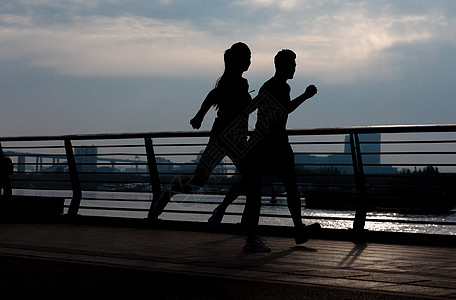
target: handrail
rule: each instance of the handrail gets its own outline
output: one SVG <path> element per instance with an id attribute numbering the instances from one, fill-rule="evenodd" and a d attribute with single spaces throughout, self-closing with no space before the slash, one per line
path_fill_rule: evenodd
<path id="1" fill-rule="evenodd" d="M 155 151 L 159 147 L 187 147 L 204 146 L 205 142 L 196 142 L 156 143 L 154 140 L 172 138 L 208 138 L 210 131 L 163 131 L 159 132 L 82 134 L 45 136 L 32 136 L 0 137 L 0 147 L 5 153 L 10 147 L 6 146 L 2 147 L 2 143 L 21 142 L 63 142 L 62 146 L 51 145 L 47 146 L 11 146 L 12 149 L 37 149 L 41 150 L 63 148 L 66 153 L 36 154 L 36 173 L 39 173 L 38 168 L 43 157 L 58 159 L 66 158 L 67 163 L 52 162 L 54 166 L 68 166 L 73 196 L 68 211 L 68 215 L 77 215 L 80 208 L 84 182 L 103 182 L 104 179 L 90 178 L 86 176 L 112 174 L 108 172 L 93 174 L 89 171 L 78 170 L 77 165 L 98 167 L 111 165 L 109 156 L 115 155 L 122 156 L 134 155 L 128 151 L 117 151 L 109 153 L 85 154 L 76 154 L 74 149 L 86 146 L 73 146 L 72 142 L 81 141 L 142 139 L 143 143 L 137 142 L 133 145 L 98 145 L 100 149 L 119 147 L 144 149 L 142 153 L 137 155 L 146 160 L 136 162 L 130 159 L 117 158 L 117 166 L 127 166 L 136 163 L 136 167 L 141 166 L 147 166 L 147 172 L 130 173 L 140 176 L 145 175 L 149 178 L 148 182 L 152 188 L 153 201 L 160 195 L 163 183 L 160 176 L 170 176 L 174 172 L 158 171 L 158 167 L 168 167 L 196 165 L 196 162 L 157 162 L 157 156 L 175 157 L 197 155 L 194 151 L 188 150 L 174 153 Z M 350 135 L 350 153 L 339 153 L 335 151 L 307 151 L 303 152 L 295 151 L 300 155 L 332 155 L 336 157 L 351 157 L 351 161 L 339 161 L 335 163 L 315 162 L 307 162 L 304 166 L 337 167 L 353 167 L 353 174 L 338 174 L 342 177 L 355 176 L 353 191 L 357 191 L 359 200 L 357 206 L 354 228 L 363 231 L 367 213 L 366 204 L 366 189 L 370 184 L 369 179 L 377 176 L 365 172 L 366 168 L 383 165 L 370 161 L 363 162 L 363 157 L 385 155 L 456 155 L 454 151 L 382 151 L 365 153 L 361 153 L 361 146 L 357 135 L 375 133 L 389 134 L 404 133 L 456 133 L 456 124 L 434 124 L 432 125 L 398 125 L 376 126 L 360 126 L 325 128 L 287 129 L 289 136 L 311 136 Z M 422 144 L 451 143 L 456 144 L 456 140 L 440 140 L 386 141 L 385 144 Z M 309 146 L 314 145 L 329 146 L 345 143 L 329 141 L 298 141 L 293 143 L 297 146 Z M 77 157 L 94 157 L 105 162 L 101 163 L 95 162 L 77 163 Z M 427 162 L 419 163 L 401 162 L 399 166 L 428 166 Z M 333 174 L 316 174 L 302 175 L 302 177 L 337 176 Z M 455 163 L 439 162 L 438 166 L 447 167 L 455 167 Z M 348 187 L 346 182 L 333 183 L 334 188 Z M 329 183 L 312 183 L 310 187 L 324 187 Z M 373 188 L 396 188 L 383 184 L 378 184 Z M 18 161 L 17 165 L 25 168 L 27 163 Z M 366 141 L 361 144 L 376 144 L 376 142 Z M 53 174 L 67 174 L 62 171 L 57 171 Z M 120 178 L 112 183 L 121 182 L 125 179 Z M 24 155 L 32 157 L 33 153 L 25 153 Z M 144 210 L 146 209 L 126 208 L 132 210 Z M 63 182 L 63 179 L 54 179 L 54 181 Z M 183 171 L 181 174 L 190 174 Z M 390 176 L 386 174 L 383 178 Z"/>
<path id="2" fill-rule="evenodd" d="M 439 132 L 452 132 L 456 131 L 456 124 L 433 124 L 429 125 L 400 125 L 366 126 L 352 126 L 344 127 L 287 129 L 288 135 L 320 135 L 343 134 L 355 133 L 359 134 L 374 133 L 396 133 Z M 0 137 L 0 142 L 5 141 L 55 141 L 68 139 L 71 140 L 83 140 L 110 139 L 123 139 L 148 138 L 183 137 L 206 137 L 210 135 L 210 131 L 204 130 L 199 131 L 170 131 L 148 132 L 124 133 L 111 133 L 89 134 L 58 135 L 44 136 L 26 136 L 4 137 Z"/>

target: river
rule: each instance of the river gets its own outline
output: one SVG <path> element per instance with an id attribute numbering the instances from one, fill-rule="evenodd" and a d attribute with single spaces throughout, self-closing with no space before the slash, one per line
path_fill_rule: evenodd
<path id="1" fill-rule="evenodd" d="M 406 214 L 394 212 L 368 212 L 367 216 L 366 229 L 373 231 L 402 232 L 450 235 L 456 235 L 456 209 L 447 213 L 439 214 Z M 95 191 L 91 192 L 83 192 L 83 198 L 79 215 L 93 215 L 132 218 L 146 218 L 152 197 L 150 193 L 105 191 Z M 180 220 L 202 222 L 206 222 L 215 206 L 222 201 L 223 196 L 213 195 L 190 194 L 175 196 L 160 218 L 167 220 Z M 303 207 L 302 213 L 304 223 L 319 222 L 323 228 L 340 229 L 347 229 L 352 228 L 355 212 L 346 210 L 335 210 L 307 209 Z M 268 215 L 260 219 L 260 224 L 282 226 L 293 226 L 286 205 L 286 199 L 278 196 L 276 205 L 270 204 L 268 198 L 263 198 L 262 214 Z M 25 190 L 18 189 L 12 194 L 59 197 L 66 197 L 65 206 L 69 205 L 72 193 L 68 191 L 44 190 Z M 240 196 L 227 210 L 228 214 L 224 216 L 223 223 L 237 223 L 241 220 L 239 215 L 243 210 L 245 198 Z M 117 210 L 113 208 L 120 208 L 123 210 Z"/>

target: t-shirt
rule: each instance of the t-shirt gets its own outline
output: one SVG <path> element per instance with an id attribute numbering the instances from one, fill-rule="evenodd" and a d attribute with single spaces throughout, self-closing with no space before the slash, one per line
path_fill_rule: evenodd
<path id="1" fill-rule="evenodd" d="M 241 78 L 229 79 L 223 79 L 219 81 L 217 87 L 212 90 L 208 96 L 211 97 L 211 104 L 216 106 L 217 112 L 217 116 L 212 127 L 211 134 L 211 138 L 217 138 L 223 132 L 231 131 L 232 132 L 236 132 L 246 140 L 247 139 L 248 121 L 248 117 L 247 108 L 251 102 L 252 99 L 248 91 L 249 87 L 248 81 L 244 78 L 240 77 Z M 232 141 L 237 144 L 246 142 L 237 139 Z"/>
<path id="2" fill-rule="evenodd" d="M 291 88 L 286 82 L 281 81 L 274 77 L 265 82 L 261 88 L 260 87 L 259 95 L 267 91 L 272 98 L 268 101 L 267 105 L 263 105 L 260 101 L 258 108 L 258 114 L 256 128 L 263 127 L 267 127 L 263 139 L 265 143 L 273 143 L 288 142 L 288 136 L 286 130 L 286 126 L 288 118 L 288 109 L 291 102 L 290 94 Z"/>

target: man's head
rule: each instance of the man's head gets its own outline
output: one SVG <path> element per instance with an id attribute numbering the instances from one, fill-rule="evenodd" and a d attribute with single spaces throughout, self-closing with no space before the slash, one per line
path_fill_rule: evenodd
<path id="1" fill-rule="evenodd" d="M 292 79 L 296 70 L 296 55 L 292 50 L 286 49 L 282 49 L 284 50 L 279 51 L 274 58 L 274 62 L 276 71 L 276 75 L 279 75 L 284 77 L 287 79 Z"/>

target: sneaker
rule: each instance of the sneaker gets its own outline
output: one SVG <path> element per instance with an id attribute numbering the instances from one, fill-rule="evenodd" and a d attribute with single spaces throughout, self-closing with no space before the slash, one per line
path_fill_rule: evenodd
<path id="1" fill-rule="evenodd" d="M 218 226 L 222 221 L 225 211 L 219 207 L 216 207 L 213 212 L 211 217 L 208 219 L 208 223 L 211 228 L 214 228 Z"/>
<path id="2" fill-rule="evenodd" d="M 295 243 L 299 245 L 300 244 L 306 243 L 308 241 L 309 237 L 314 236 L 316 232 L 317 232 L 321 229 L 321 225 L 319 223 L 315 223 L 308 226 L 304 225 L 298 229 L 297 230 L 295 238 Z"/>
<path id="3" fill-rule="evenodd" d="M 308 232 L 306 227 L 308 227 L 305 225 L 301 225 L 303 226 L 297 229 L 296 230 L 295 242 L 297 245 L 302 244 L 307 242 L 309 237 L 308 236 Z"/>
<path id="4" fill-rule="evenodd" d="M 267 246 L 265 244 L 259 237 L 258 237 L 251 239 L 247 239 L 244 247 L 244 251 L 249 252 L 262 253 L 266 253 L 271 252 L 271 249 Z"/>
<path id="5" fill-rule="evenodd" d="M 315 224 L 308 225 L 307 228 L 309 232 L 309 235 L 312 237 L 321 230 L 321 225 L 318 223 L 313 223 Z"/>

